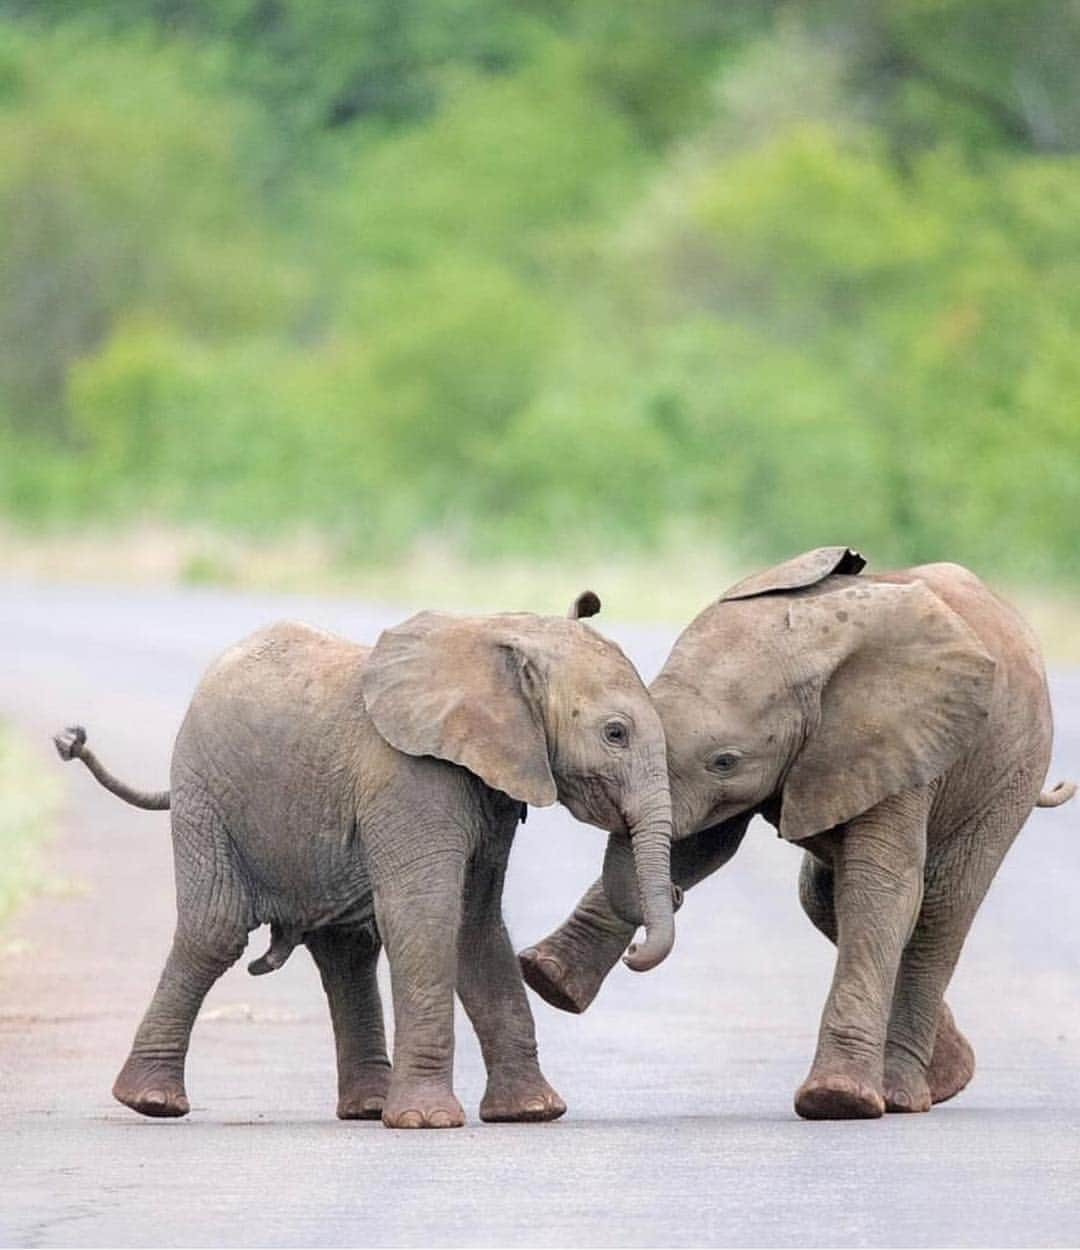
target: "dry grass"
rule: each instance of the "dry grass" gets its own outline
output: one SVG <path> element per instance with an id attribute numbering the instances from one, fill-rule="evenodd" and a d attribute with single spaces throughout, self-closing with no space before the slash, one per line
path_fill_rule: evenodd
<path id="1" fill-rule="evenodd" d="M 1048 662 L 1061 665 L 1080 665 L 1080 595 L 1046 591 L 1028 588 L 1006 588 L 1002 591 L 1020 610 L 1035 630 Z"/>
<path id="2" fill-rule="evenodd" d="M 143 525 L 126 531 L 86 528 L 71 533 L 34 534 L 0 526 L 0 574 L 52 581 L 158 586 L 215 585 L 250 590 L 347 595 L 376 602 L 447 609 L 516 610 L 562 613 L 582 589 L 595 589 L 603 600 L 605 614 L 624 621 L 685 623 L 740 574 L 733 561 L 687 545 L 664 556 L 600 558 L 554 557 L 549 560 L 497 559 L 479 562 L 465 559 L 448 544 L 428 539 L 391 564 L 367 565 L 345 558 L 326 537 L 315 532 L 301 532 L 291 538 L 266 544 L 209 531 Z"/>
<path id="3" fill-rule="evenodd" d="M 557 555 L 548 560 L 502 559 L 480 562 L 466 560 L 450 546 L 431 539 L 393 563 L 366 566 L 344 558 L 329 539 L 316 532 L 299 533 L 290 539 L 264 543 L 209 531 L 144 525 L 128 530 L 86 529 L 66 534 L 31 534 L 0 527 L 0 573 L 56 581 L 168 586 L 209 584 L 251 590 L 343 595 L 400 606 L 484 610 L 530 610 L 560 614 L 585 587 L 598 591 L 608 617 L 628 622 L 684 624 L 745 571 L 723 549 L 711 551 L 699 541 L 674 543 L 661 555 L 603 558 Z M 1048 659 L 1057 664 L 1080 664 L 1080 594 L 1057 590 L 999 585 L 998 589 L 1019 606 L 1037 631 Z"/>

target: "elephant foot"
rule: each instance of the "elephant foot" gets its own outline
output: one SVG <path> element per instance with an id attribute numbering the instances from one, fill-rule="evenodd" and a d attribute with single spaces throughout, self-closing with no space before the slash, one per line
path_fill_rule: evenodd
<path id="1" fill-rule="evenodd" d="M 869 1080 L 842 1073 L 818 1074 L 813 1071 L 796 1093 L 794 1104 L 796 1113 L 803 1118 L 814 1120 L 861 1119 L 880 1118 L 885 1112 L 885 1101 L 880 1091 Z"/>
<path id="2" fill-rule="evenodd" d="M 931 1100 L 935 1104 L 949 1100 L 964 1089 L 971 1080 L 975 1071 L 975 1053 L 970 1043 L 957 1027 L 951 1011 L 943 1002 L 939 1018 L 937 1034 L 933 1053 L 927 1074 Z"/>
<path id="3" fill-rule="evenodd" d="M 568 941 L 563 941 L 559 930 L 535 946 L 524 949 L 517 957 L 524 981 L 550 1005 L 573 1014 L 582 1014 L 595 998 L 606 977 L 626 948 L 627 942 L 623 937 L 607 935 L 599 949 L 590 946 L 583 952 Z"/>
<path id="4" fill-rule="evenodd" d="M 886 1105 L 889 1112 L 925 1112 L 933 1105 L 948 1100 L 965 1088 L 975 1073 L 975 1056 L 971 1045 L 957 1027 L 947 1004 L 942 1003 L 931 1061 L 925 1070 L 908 1052 L 890 1044 L 886 1048 L 885 1075 Z"/>
<path id="5" fill-rule="evenodd" d="M 931 1090 L 926 1078 L 922 1072 L 906 1065 L 895 1065 L 887 1060 L 885 1078 L 885 1104 L 887 1112 L 898 1113 L 920 1113 L 929 1111 L 932 1105 Z"/>
<path id="6" fill-rule="evenodd" d="M 112 1094 L 118 1101 L 140 1114 L 155 1118 L 178 1118 L 189 1114 L 190 1106 L 184 1087 L 183 1079 L 175 1064 L 168 1064 L 131 1055 L 113 1084 Z"/>
<path id="7" fill-rule="evenodd" d="M 599 988 L 599 981 L 594 985 L 583 984 L 580 978 L 574 975 L 556 955 L 549 940 L 537 946 L 524 949 L 519 955 L 519 964 L 525 983 L 551 1005 L 561 1010 L 576 1014 L 582 1013 L 590 1004 Z"/>
<path id="8" fill-rule="evenodd" d="M 537 1122 L 554 1120 L 562 1116 L 567 1109 L 564 1101 L 537 1070 L 529 1074 L 507 1076 L 495 1075 L 489 1076 L 487 1089 L 480 1106 L 480 1119 L 486 1122 Z"/>
<path id="9" fill-rule="evenodd" d="M 400 1129 L 437 1129 L 462 1127 L 466 1123 L 463 1108 L 453 1092 L 446 1085 L 431 1083 L 415 1083 L 396 1085 L 392 1082 L 384 1103 L 381 1116 L 384 1127 Z"/>
<path id="10" fill-rule="evenodd" d="M 388 1064 L 359 1068 L 339 1084 L 339 1095 L 336 1115 L 341 1120 L 377 1120 L 381 1118 L 390 1085 L 392 1070 Z"/>
<path id="11" fill-rule="evenodd" d="M 518 957 L 523 979 L 538 994 L 553 1007 L 575 1014 L 583 1013 L 593 1001 L 608 974 L 618 962 L 634 937 L 635 927 L 618 919 L 611 911 L 601 886 L 593 886 L 564 923 L 540 942 L 521 951 Z"/>

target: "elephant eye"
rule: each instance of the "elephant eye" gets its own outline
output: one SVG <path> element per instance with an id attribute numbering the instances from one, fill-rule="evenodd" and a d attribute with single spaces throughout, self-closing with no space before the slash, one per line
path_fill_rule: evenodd
<path id="1" fill-rule="evenodd" d="M 610 720 L 603 726 L 603 738 L 608 744 L 621 747 L 627 746 L 629 741 L 629 728 L 622 720 Z"/>
<path id="2" fill-rule="evenodd" d="M 729 775 L 736 769 L 741 757 L 737 752 L 729 751 L 724 751 L 716 754 L 709 761 L 707 767 L 712 771 L 721 775 Z"/>

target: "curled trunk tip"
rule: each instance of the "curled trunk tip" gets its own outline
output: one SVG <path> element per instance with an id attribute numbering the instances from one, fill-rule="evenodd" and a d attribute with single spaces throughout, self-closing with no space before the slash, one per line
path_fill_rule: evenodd
<path id="1" fill-rule="evenodd" d="M 623 958 L 627 966 L 638 972 L 651 970 L 665 959 L 674 945 L 674 901 L 670 862 L 671 830 L 670 807 L 668 803 L 666 811 L 632 830 L 631 845 L 641 901 L 645 931 L 644 941 L 632 946 Z"/>
<path id="2" fill-rule="evenodd" d="M 633 943 L 623 957 L 623 962 L 632 970 L 638 972 L 648 971 L 657 966 L 667 957 L 673 947 L 675 934 L 673 921 L 666 924 L 655 925 L 648 930 L 645 941 L 641 944 Z"/>

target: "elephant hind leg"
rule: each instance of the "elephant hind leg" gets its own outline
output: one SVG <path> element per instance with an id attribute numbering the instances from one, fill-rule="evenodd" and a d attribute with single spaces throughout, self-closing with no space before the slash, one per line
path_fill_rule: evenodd
<path id="1" fill-rule="evenodd" d="M 246 931 L 240 930 L 228 946 L 212 946 L 186 936 L 178 930 L 154 995 L 137 1032 L 130 1054 L 114 1083 L 112 1093 L 119 1102 L 146 1116 L 172 1118 L 186 1115 L 190 1109 L 184 1082 L 184 1066 L 192 1028 L 203 999 L 216 980 L 241 956 L 246 940 Z"/>
<path id="2" fill-rule="evenodd" d="M 255 920 L 249 892 L 233 866 L 227 833 L 216 824 L 195 823 L 186 815 L 183 802 L 172 812 L 178 900 L 178 922 L 172 946 L 152 999 L 138 1028 L 130 1053 L 112 1088 L 115 1099 L 146 1116 L 172 1118 L 186 1115 L 190 1109 L 184 1082 L 184 1069 L 191 1031 L 203 1000 L 214 983 L 242 954 Z"/>
<path id="3" fill-rule="evenodd" d="M 889 1111 L 924 1110 L 926 1101 L 942 1102 L 964 1089 L 974 1073 L 974 1052 L 952 1024 L 952 1033 L 940 1031 L 953 1020 L 942 999 L 975 915 L 1003 859 L 1034 802 L 1019 783 L 1005 791 L 1011 800 L 956 833 L 928 862 L 924 899 L 919 918 L 902 960 L 895 989 L 886 1054 L 886 1096 Z"/>
<path id="4" fill-rule="evenodd" d="M 330 1008 L 335 1040 L 338 1075 L 338 1095 L 337 1116 L 341 1119 L 380 1119 L 391 1079 L 391 1066 L 386 1049 L 382 1005 L 377 982 L 377 965 L 381 944 L 375 932 L 330 927 L 309 933 L 304 940 L 319 970 Z"/>
<path id="5" fill-rule="evenodd" d="M 938 1018 L 935 1043 L 926 1074 L 932 1104 L 946 1101 L 962 1091 L 973 1077 L 975 1069 L 975 1053 L 969 1041 L 957 1026 L 949 1006 L 943 1000 Z M 833 871 L 827 864 L 806 851 L 800 873 L 799 886 L 800 901 L 806 914 L 818 930 L 835 944 L 836 938 L 836 918 L 833 900 Z M 886 1093 L 887 1109 L 896 1109 L 889 1107 L 888 1087 Z M 887 1073 L 886 1086 L 890 1084 Z M 889 1051 L 887 1046 L 887 1066 Z"/>
<path id="6" fill-rule="evenodd" d="M 947 1101 L 958 1094 L 970 1083 L 975 1071 L 975 1053 L 969 1041 L 958 1028 L 948 1004 L 943 1001 L 940 1008 L 933 1052 L 927 1071 L 927 1075 L 932 1105 Z"/>

